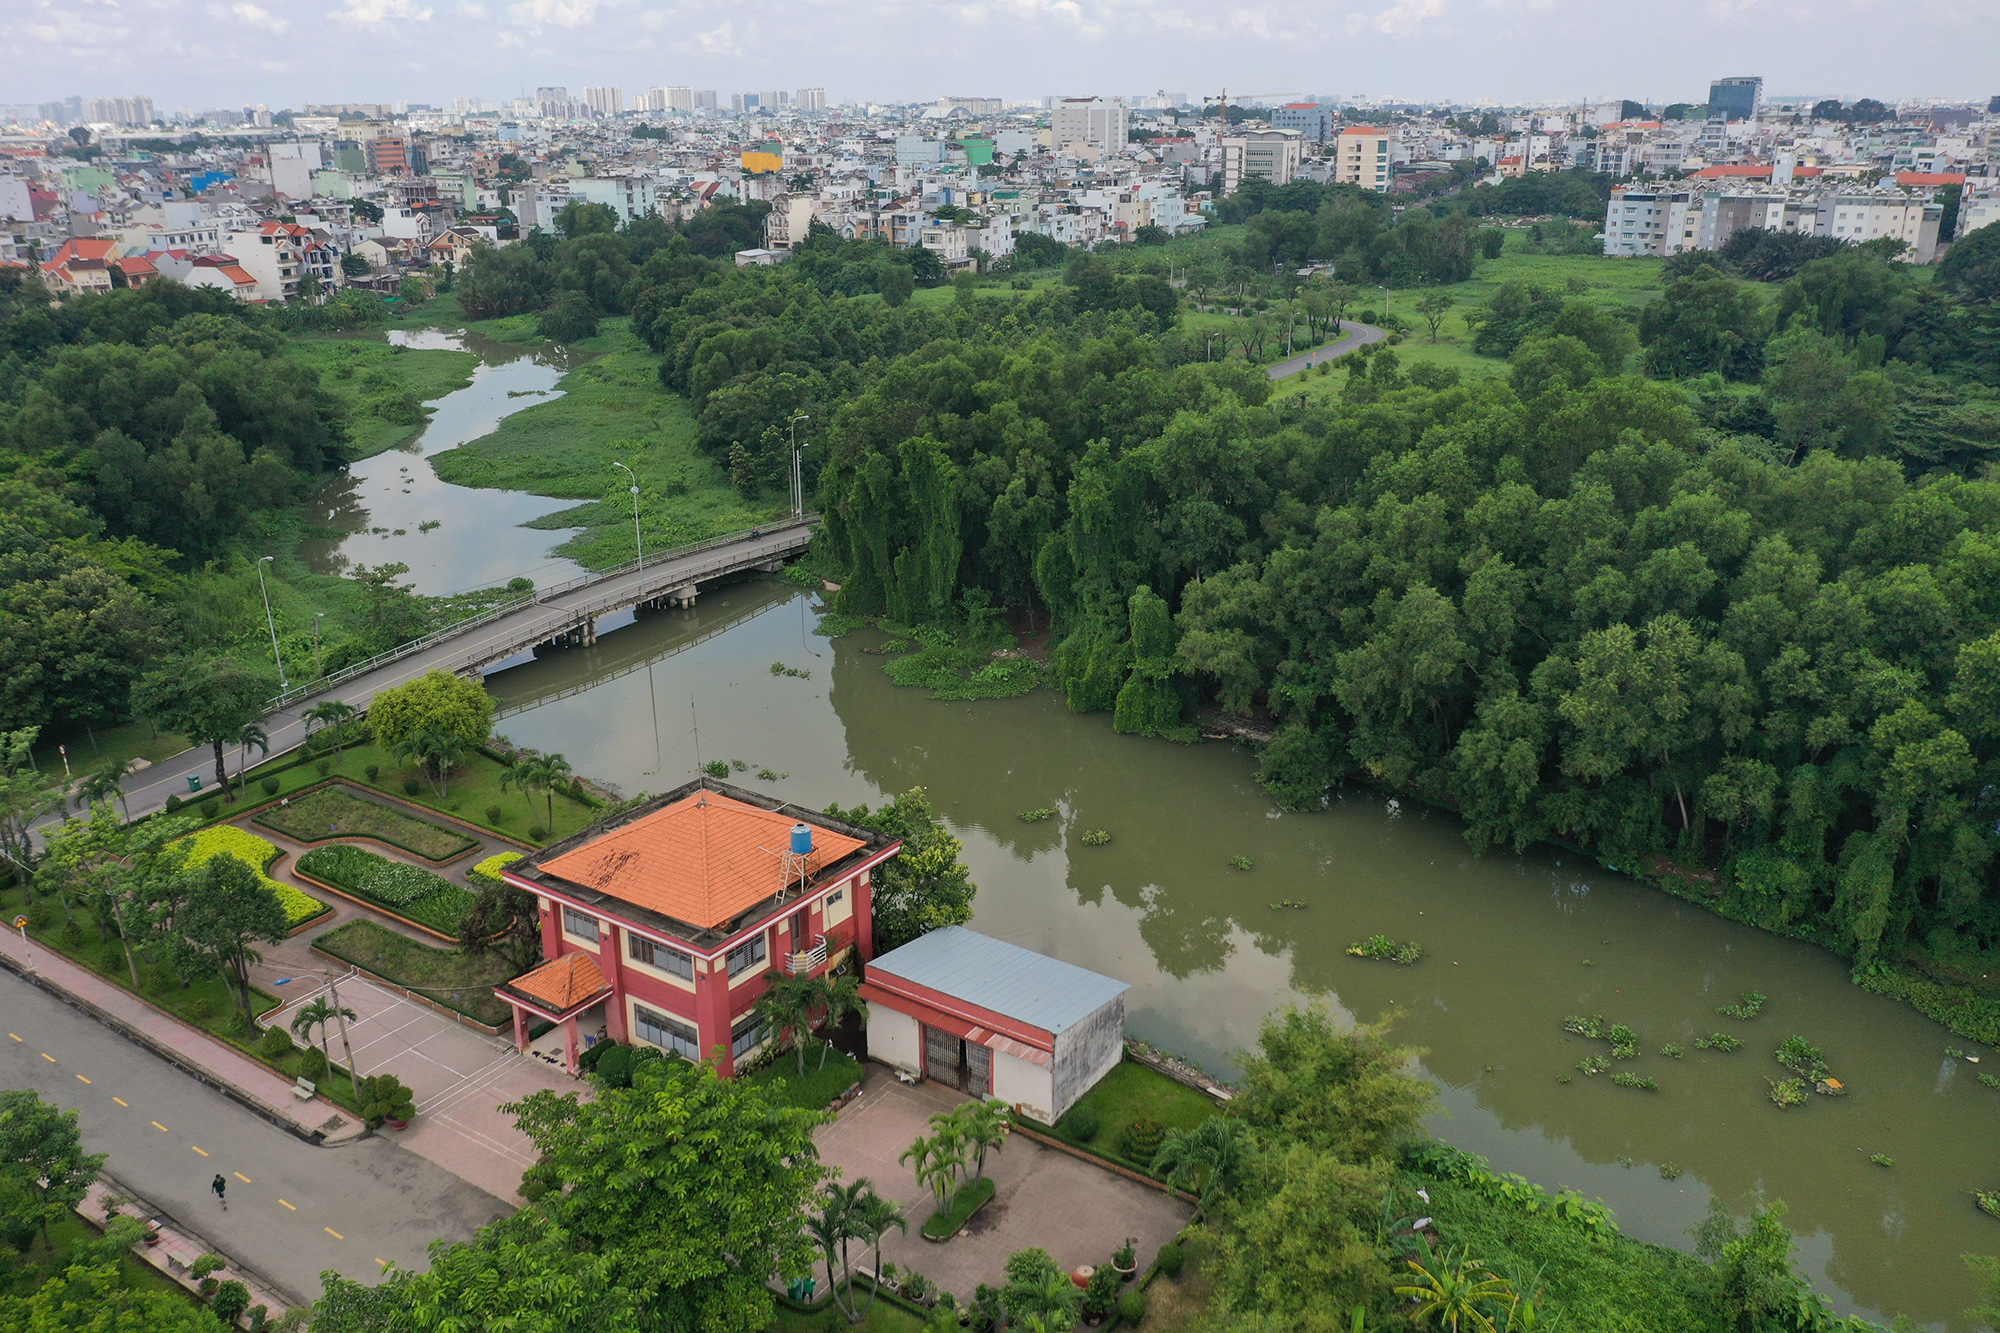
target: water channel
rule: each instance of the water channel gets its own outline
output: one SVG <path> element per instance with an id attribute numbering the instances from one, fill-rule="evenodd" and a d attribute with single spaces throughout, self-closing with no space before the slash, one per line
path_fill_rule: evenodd
<path id="1" fill-rule="evenodd" d="M 1725 920 L 1554 850 L 1472 856 L 1452 816 L 1351 788 L 1320 813 L 1284 813 L 1257 787 L 1248 749 L 1212 741 L 1189 747 L 1114 735 L 1108 715 L 1075 716 L 1048 690 L 1009 702 L 941 703 L 887 681 L 873 631 L 831 641 L 814 634 L 812 599 L 773 579 L 714 589 L 692 610 L 642 615 L 587 649 L 560 650 L 488 677 L 502 733 L 631 792 L 664 790 L 694 775 L 698 759 L 741 762 L 736 779 L 811 806 L 869 801 L 921 784 L 962 839 L 978 884 L 976 928 L 1127 980 L 1130 1032 L 1225 1072 L 1270 1008 L 1300 998 L 1364 1019 L 1389 1011 L 1441 1091 L 1437 1134 L 1541 1183 L 1605 1200 L 1630 1234 L 1682 1248 L 1713 1193 L 1736 1202 L 1755 1189 L 1787 1201 L 1803 1268 L 1844 1312 L 1908 1316 L 1956 1333 L 1976 1290 L 1958 1255 L 2000 1251 L 2000 1224 L 1974 1210 L 1968 1191 L 1993 1186 L 2000 1098 L 1943 1050 L 1968 1045 L 1910 1009 L 1853 988 L 1838 958 Z M 1795 1032 L 1818 1044 L 1851 1094 L 1781 1112 L 1766 1097 L 1776 1045 Z M 1642 1057 L 1624 1068 L 1658 1080 L 1659 1092 L 1622 1089 L 1574 1068 L 1607 1046 L 1562 1031 L 1565 1014 L 1599 1014 L 1638 1030 Z M 464 522 L 493 548 L 463 555 L 463 569 L 532 560 L 533 545 L 495 521 Z M 1376 932 L 1423 944 L 1424 959 L 1408 968 L 1347 956 L 1346 945 Z M 1758 1018 L 1742 1023 L 1714 1011 L 1750 989 L 1770 996 Z M 484 491 L 447 498 L 487 514 L 531 499 Z M 1693 1038 L 1717 1030 L 1743 1039 L 1735 1053 L 1696 1051 Z M 1027 824 L 1017 814 L 1043 806 L 1060 814 Z M 1079 842 L 1093 828 L 1113 835 L 1104 847 Z M 448 524 L 475 510 L 434 509 Z M 811 674 L 771 675 L 773 662 Z"/>

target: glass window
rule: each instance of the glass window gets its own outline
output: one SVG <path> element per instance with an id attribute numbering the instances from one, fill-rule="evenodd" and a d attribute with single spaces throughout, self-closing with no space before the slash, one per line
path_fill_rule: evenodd
<path id="1" fill-rule="evenodd" d="M 844 900 L 845 892 L 843 888 L 832 892 L 827 895 L 825 899 L 825 907 L 831 907 L 840 903 Z"/>
<path id="2" fill-rule="evenodd" d="M 728 974 L 733 978 L 745 970 L 762 963 L 767 956 L 765 936 L 761 932 L 744 943 L 727 953 Z"/>
<path id="3" fill-rule="evenodd" d="M 694 975 L 693 957 L 687 954 L 630 933 L 627 933 L 628 955 L 636 961 L 685 980 L 692 980 Z"/>
<path id="4" fill-rule="evenodd" d="M 700 1058 L 698 1033 L 694 1028 L 642 1005 L 634 1005 L 636 1031 L 639 1038 L 664 1050 L 698 1062 Z"/>
<path id="5" fill-rule="evenodd" d="M 733 1057 L 740 1057 L 764 1043 L 768 1035 L 768 1026 L 754 1013 L 738 1021 L 731 1029 L 731 1048 Z"/>
<path id="6" fill-rule="evenodd" d="M 563 924 L 565 932 L 575 937 L 597 943 L 600 938 L 598 920 L 580 912 L 566 904 L 563 908 Z"/>

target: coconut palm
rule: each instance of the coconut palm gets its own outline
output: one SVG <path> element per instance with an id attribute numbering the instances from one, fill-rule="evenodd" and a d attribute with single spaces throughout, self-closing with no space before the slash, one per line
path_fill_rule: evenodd
<path id="1" fill-rule="evenodd" d="M 240 790 L 246 785 L 250 749 L 256 749 L 262 757 L 268 757 L 270 746 L 268 734 L 258 722 L 253 721 L 243 724 L 229 739 L 242 750 L 237 777 L 237 786 Z"/>
<path id="2" fill-rule="evenodd" d="M 533 810 L 532 788 L 534 778 L 537 772 L 534 762 L 540 758 L 539 753 L 530 749 L 522 749 L 517 752 L 514 760 L 501 775 L 500 785 L 503 790 L 511 789 L 520 791 L 528 808 L 529 816 L 532 822 Z"/>
<path id="3" fill-rule="evenodd" d="M 137 771 L 133 759 L 114 759 L 105 762 L 85 775 L 78 784 L 75 804 L 80 811 L 100 802 L 116 799 L 124 813 L 126 820 L 130 821 L 129 807 L 121 784 L 123 779 Z"/>
<path id="4" fill-rule="evenodd" d="M 882 1270 L 881 1245 L 884 1236 L 892 1228 L 908 1234 L 908 1219 L 902 1207 L 876 1193 L 867 1179 L 863 1178 L 855 1183 L 869 1188 L 857 1203 L 854 1216 L 856 1235 L 872 1247 L 873 1269 L 878 1281 L 872 1283 L 868 1304 L 859 1310 L 863 1319 L 879 1293 L 879 1276 Z"/>
<path id="5" fill-rule="evenodd" d="M 1204 1215 L 1215 1200 L 1239 1182 L 1247 1157 L 1246 1133 L 1241 1122 L 1224 1116 L 1211 1116 L 1191 1132 L 1175 1128 L 1168 1130 L 1154 1158 L 1151 1169 L 1164 1177 L 1172 1188 L 1190 1189 L 1199 1184 L 1198 1216 Z"/>
<path id="6" fill-rule="evenodd" d="M 1012 1127 L 1010 1109 L 1005 1102 L 995 1097 L 982 1102 L 966 1104 L 956 1114 L 974 1169 L 972 1180 L 982 1179 L 985 1158 L 988 1152 L 1001 1150 Z"/>
<path id="7" fill-rule="evenodd" d="M 865 1178 L 860 1178 L 844 1187 L 835 1182 L 827 1184 L 821 1211 L 806 1218 L 807 1234 L 820 1249 L 825 1261 L 830 1292 L 837 1308 L 853 1322 L 860 1321 L 850 1292 L 846 1302 L 841 1298 L 849 1271 L 848 1245 L 851 1241 L 864 1238 L 858 1226 L 859 1212 L 864 1197 L 873 1193 L 871 1183 Z M 839 1261 L 839 1277 L 835 1275 L 835 1260 Z"/>
<path id="8" fill-rule="evenodd" d="M 1433 1327 L 1451 1333 L 1499 1333 L 1488 1307 L 1497 1307 L 1504 1312 L 1513 1306 L 1518 1299 L 1511 1285 L 1494 1274 L 1482 1261 L 1468 1257 L 1463 1250 L 1449 1250 L 1427 1265 L 1416 1260 L 1406 1260 L 1415 1275 L 1415 1282 L 1396 1287 L 1394 1292 L 1415 1302 L 1412 1318 L 1422 1327 Z"/>
<path id="9" fill-rule="evenodd" d="M 919 1184 L 931 1189 L 938 1209 L 944 1207 L 962 1163 L 962 1154 L 956 1151 L 957 1145 L 942 1133 L 930 1138 L 920 1137 L 898 1157 L 899 1164 L 910 1164 Z"/>
<path id="10" fill-rule="evenodd" d="M 544 793 L 547 801 L 547 827 L 553 834 L 553 792 L 556 785 L 572 774 L 571 766 L 561 753 L 542 754 L 527 750 L 517 758 L 508 776 L 513 780 L 508 784 L 520 788 L 525 794 L 531 790 L 538 790 Z"/>
<path id="11" fill-rule="evenodd" d="M 800 1076 L 804 1074 L 804 1046 L 825 1010 L 825 984 L 822 979 L 806 975 L 790 976 L 774 970 L 766 974 L 766 989 L 756 1002 L 756 1011 L 780 1043 L 794 1050 Z"/>
<path id="12" fill-rule="evenodd" d="M 357 1014 L 350 1008 L 334 1005 L 324 996 L 316 998 L 295 1013 L 290 1024 L 291 1032 L 311 1044 L 313 1029 L 318 1029 L 318 1043 L 323 1057 L 331 1065 L 328 1047 L 329 1027 L 341 1019 L 356 1020 Z"/>

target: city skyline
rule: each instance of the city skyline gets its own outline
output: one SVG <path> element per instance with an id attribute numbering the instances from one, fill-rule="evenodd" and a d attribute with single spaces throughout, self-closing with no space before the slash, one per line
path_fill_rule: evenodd
<path id="1" fill-rule="evenodd" d="M 1693 11 L 1624 5 L 1609 11 L 1574 0 L 1354 0 L 1320 13 L 1251 2 L 1226 9 L 1134 0 L 971 0 L 946 12 L 883 1 L 836 11 L 809 6 L 783 26 L 704 0 L 652 7 L 612 0 L 527 0 L 510 6 L 470 0 L 350 0 L 310 14 L 278 4 L 33 0 L 0 102 L 30 103 L 132 90 L 162 106 L 407 100 L 441 105 L 467 95 L 498 102 L 544 85 L 646 87 L 687 83 L 720 90 L 824 86 L 832 103 L 930 101 L 949 91 L 1010 99 L 1170 88 L 1200 99 L 1227 85 L 1239 96 L 1322 93 L 1423 102 L 1558 103 L 1621 97 L 1650 102 L 1699 101 L 1715 76 L 1759 72 L 1774 95 L 1981 98 L 1998 91 L 1978 7 L 1955 0 L 1855 0 L 1834 23 L 1819 12 L 1756 0 L 1714 0 Z M 1923 44 L 1849 40 L 1892 18 L 1928 35 Z"/>

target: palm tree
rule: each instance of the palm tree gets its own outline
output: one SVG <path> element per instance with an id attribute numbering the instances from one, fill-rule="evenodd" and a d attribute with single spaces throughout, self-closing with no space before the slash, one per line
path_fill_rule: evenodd
<path id="1" fill-rule="evenodd" d="M 330 1055 L 327 1044 L 329 1026 L 342 1019 L 357 1020 L 357 1014 L 350 1008 L 334 1005 L 322 995 L 296 1012 L 290 1023 L 291 1031 L 310 1044 L 313 1030 L 317 1028 L 319 1033 L 318 1042 L 322 1055 L 330 1066 Z"/>
<path id="2" fill-rule="evenodd" d="M 806 1219 L 806 1231 L 824 1255 L 830 1292 L 837 1307 L 853 1322 L 859 1322 L 860 1316 L 853 1304 L 851 1290 L 847 1302 L 843 1303 L 841 1293 L 849 1271 L 848 1246 L 850 1241 L 864 1238 L 858 1226 L 859 1214 L 864 1198 L 874 1192 L 867 1178 L 860 1178 L 845 1187 L 835 1184 L 828 1184 L 821 1210 Z M 841 1272 L 836 1278 L 834 1266 L 837 1257 Z"/>
<path id="3" fill-rule="evenodd" d="M 530 749 L 517 750 L 514 760 L 503 773 L 499 783 L 503 790 L 514 789 L 520 791 L 528 808 L 529 817 L 532 822 L 533 808 L 531 789 L 536 771 L 535 763 L 540 757 L 539 753 Z"/>
<path id="4" fill-rule="evenodd" d="M 424 728 L 405 738 L 394 750 L 395 757 L 401 762 L 416 761 L 442 799 L 447 798 L 450 771 L 465 759 L 472 747 L 459 732 L 443 728 Z"/>
<path id="5" fill-rule="evenodd" d="M 269 757 L 269 736 L 258 722 L 253 721 L 243 724 L 230 739 L 242 749 L 236 786 L 240 789 L 246 786 L 249 750 L 256 748 L 262 756 Z"/>
<path id="6" fill-rule="evenodd" d="M 756 1009 L 775 1037 L 792 1048 L 796 1055 L 799 1075 L 804 1073 L 803 1048 L 825 1007 L 826 983 L 820 978 L 809 976 L 788 976 L 775 970 L 766 974 L 766 989 L 756 1002 Z"/>
<path id="7" fill-rule="evenodd" d="M 821 1023 L 829 1032 L 822 1049 L 819 1067 L 823 1070 L 827 1054 L 832 1049 L 831 1032 L 850 1017 L 865 1016 L 867 1008 L 859 995 L 859 978 L 849 977 L 822 977 L 821 1003 L 823 1008 Z"/>
<path id="8" fill-rule="evenodd" d="M 956 1144 L 941 1133 L 931 1138 L 920 1137 L 898 1157 L 899 1164 L 911 1164 L 917 1181 L 932 1191 L 938 1208 L 944 1207 L 962 1161 L 962 1154 L 955 1153 Z"/>
<path id="9" fill-rule="evenodd" d="M 854 1218 L 857 1237 L 872 1246 L 873 1272 L 878 1276 L 872 1284 L 868 1305 L 861 1308 L 859 1317 L 864 1318 L 880 1291 L 881 1255 L 881 1240 L 892 1227 L 907 1235 L 908 1219 L 901 1205 L 885 1199 L 873 1190 L 871 1182 L 864 1177 L 855 1183 L 869 1188 L 859 1199 Z"/>
<path id="10" fill-rule="evenodd" d="M 1406 1260 L 1417 1277 L 1412 1284 L 1395 1287 L 1395 1293 L 1416 1302 L 1411 1316 L 1423 1326 L 1434 1326 L 1449 1333 L 1497 1333 L 1496 1323 L 1485 1307 L 1510 1308 L 1518 1299 L 1511 1285 L 1496 1276 L 1482 1261 L 1470 1258 L 1462 1251 L 1448 1250 L 1428 1266 L 1416 1260 Z"/>
<path id="11" fill-rule="evenodd" d="M 343 751 L 345 735 L 344 728 L 356 715 L 356 710 L 350 705 L 337 699 L 327 699 L 302 714 L 309 735 L 316 728 L 330 731 L 333 737 L 337 764 Z"/>
<path id="12" fill-rule="evenodd" d="M 541 754 L 528 750 L 519 756 L 508 775 L 511 780 L 509 784 L 522 790 L 525 796 L 531 789 L 543 791 L 547 801 L 547 828 L 553 835 L 553 792 L 556 785 L 572 774 L 571 766 L 561 753 Z"/>
<path id="13" fill-rule="evenodd" d="M 1190 1133 L 1174 1127 L 1167 1132 L 1152 1163 L 1153 1172 L 1163 1175 L 1171 1188 L 1187 1189 L 1199 1183 L 1198 1216 L 1204 1215 L 1213 1202 L 1236 1184 L 1245 1166 L 1248 1148 L 1242 1122 L 1223 1116 L 1211 1116 Z"/>
<path id="14" fill-rule="evenodd" d="M 113 758 L 85 775 L 79 784 L 75 801 L 77 809 L 84 809 L 101 801 L 116 799 L 125 814 L 126 822 L 130 821 L 129 807 L 126 802 L 126 795 L 121 786 L 122 780 L 137 770 L 133 760 Z"/>
<path id="15" fill-rule="evenodd" d="M 970 1152 L 974 1169 L 973 1180 L 983 1179 L 984 1161 L 988 1151 L 1000 1151 L 1012 1127 L 1008 1104 L 996 1097 L 982 1102 L 966 1104 L 957 1113 L 965 1143 Z"/>

